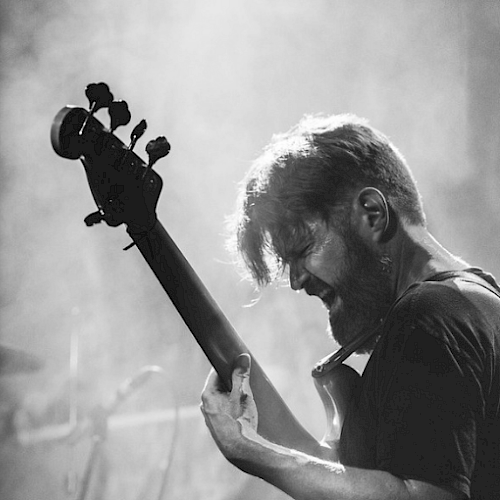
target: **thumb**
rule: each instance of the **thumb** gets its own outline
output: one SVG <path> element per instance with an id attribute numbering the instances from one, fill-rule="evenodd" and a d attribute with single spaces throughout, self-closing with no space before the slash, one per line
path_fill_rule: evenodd
<path id="1" fill-rule="evenodd" d="M 245 353 L 239 355 L 235 361 L 232 376 L 232 393 L 236 392 L 239 393 L 244 392 L 249 393 L 249 381 L 251 366 L 251 358 L 249 354 Z"/>
<path id="2" fill-rule="evenodd" d="M 235 362 L 234 367 L 234 371 L 238 372 L 239 376 L 244 376 L 248 377 L 250 375 L 251 363 L 251 356 L 247 353 L 243 353 L 238 356 Z"/>

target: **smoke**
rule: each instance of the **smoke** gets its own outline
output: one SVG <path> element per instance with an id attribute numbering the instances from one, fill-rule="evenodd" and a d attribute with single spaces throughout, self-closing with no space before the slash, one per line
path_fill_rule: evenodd
<path id="1" fill-rule="evenodd" d="M 16 443 L 18 433 L 61 429 L 71 418 L 84 419 L 96 406 L 109 400 L 121 382 L 145 365 L 160 365 L 166 374 L 139 389 L 115 415 L 168 415 L 178 405 L 186 414 L 181 420 L 173 474 L 169 484 L 171 497 L 210 498 L 245 498 L 246 480 L 219 457 L 195 408 L 209 365 L 136 249 L 121 251 L 130 242 L 122 228 L 84 227 L 83 218 L 95 209 L 80 163 L 59 158 L 50 147 L 49 134 L 52 118 L 66 103 L 87 107 L 83 89 L 90 82 L 106 81 L 117 99 L 126 99 L 133 116 L 131 124 L 116 133 L 127 144 L 132 127 L 145 117 L 149 128 L 136 147 L 143 158 L 146 141 L 165 134 L 173 146 L 171 154 L 155 166 L 165 184 L 158 208 L 160 219 L 303 423 L 320 437 L 324 418 L 309 375 L 312 364 L 335 347 L 327 341 L 325 312 L 312 299 L 271 287 L 253 308 L 242 308 L 256 297 L 250 285 L 240 282 L 224 250 L 224 219 L 233 209 L 238 181 L 273 134 L 288 129 L 305 113 L 355 112 L 391 137 L 411 164 L 424 198 L 433 231 L 450 249 L 500 275 L 497 256 L 481 243 L 499 227 L 489 187 L 498 182 L 494 163 L 498 153 L 496 108 L 498 100 L 498 8 L 495 2 L 420 1 L 294 0 L 244 2 L 240 0 L 118 2 L 55 0 L 45 2 L 8 0 L 2 3 L 0 65 L 1 313 L 0 343 L 35 356 L 43 368 L 0 376 L 2 433 L 8 455 L 1 458 L 0 498 L 27 498 L 30 491 L 56 499 L 68 497 L 65 482 L 74 470 L 80 476 L 89 445 L 83 441 L 78 452 L 55 440 L 32 445 Z M 173 419 L 161 419 L 153 426 L 111 432 L 99 470 L 105 498 L 136 498 L 147 475 L 165 457 L 171 442 Z M 469 203 L 467 232 L 454 207 L 486 161 L 486 183 L 477 183 L 473 198 L 483 200 L 480 206 Z M 159 475 L 155 476 L 148 498 L 153 498 Z M 97 117 L 107 124 L 106 110 L 100 110 Z M 493 221 L 479 230 L 477 219 Z M 269 489 L 266 498 L 279 498 L 279 493 Z M 470 140 L 478 123 L 483 133 Z"/>

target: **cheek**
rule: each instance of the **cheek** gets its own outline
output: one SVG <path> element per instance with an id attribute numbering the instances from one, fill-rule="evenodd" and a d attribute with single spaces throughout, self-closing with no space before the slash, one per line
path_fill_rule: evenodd
<path id="1" fill-rule="evenodd" d="M 312 274 L 327 284 L 333 287 L 342 279 L 346 265 L 344 257 L 332 252 L 328 252 L 320 255 L 311 255 L 306 264 L 307 270 Z"/>
<path id="2" fill-rule="evenodd" d="M 344 278 L 347 265 L 347 251 L 344 239 L 336 232 L 321 225 L 316 228 L 315 235 L 315 243 L 310 254 L 306 258 L 305 264 L 308 271 L 327 284 L 333 287 Z"/>

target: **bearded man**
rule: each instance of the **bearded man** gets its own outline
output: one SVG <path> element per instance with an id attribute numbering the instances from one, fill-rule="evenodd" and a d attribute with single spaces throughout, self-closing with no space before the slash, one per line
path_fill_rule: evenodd
<path id="1" fill-rule="evenodd" d="M 232 391 L 224 392 L 214 371 L 210 375 L 202 395 L 202 410 L 215 441 L 228 460 L 246 472 L 263 478 L 296 499 L 362 499 L 491 500 L 500 498 L 500 290 L 491 275 L 473 267 L 444 249 L 429 232 L 417 187 L 404 158 L 386 137 L 354 115 L 307 117 L 287 133 L 276 137 L 254 164 L 246 179 L 235 218 L 236 246 L 247 269 L 259 286 L 269 283 L 288 270 L 291 288 L 320 298 L 328 311 L 331 335 L 342 346 L 356 345 L 356 350 L 372 353 L 349 403 L 339 442 L 325 454 L 314 456 L 273 443 L 256 433 L 258 416 L 248 379 L 251 365 L 249 357 L 242 356 L 234 372 Z"/>

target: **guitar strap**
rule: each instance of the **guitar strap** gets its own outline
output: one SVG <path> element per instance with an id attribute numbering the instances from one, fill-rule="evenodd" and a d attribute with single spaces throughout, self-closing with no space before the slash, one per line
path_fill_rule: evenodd
<path id="1" fill-rule="evenodd" d="M 453 270 L 440 272 L 433 275 L 423 281 L 443 281 L 457 278 L 463 281 L 479 285 L 493 293 L 500 299 L 500 288 L 493 276 L 476 267 L 473 267 L 462 270 Z M 356 340 L 347 346 L 336 351 L 321 359 L 314 367 L 312 371 L 312 377 L 317 378 L 323 377 L 328 372 L 340 364 L 367 341 L 378 333 L 378 329 Z"/>

